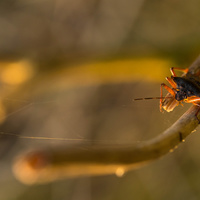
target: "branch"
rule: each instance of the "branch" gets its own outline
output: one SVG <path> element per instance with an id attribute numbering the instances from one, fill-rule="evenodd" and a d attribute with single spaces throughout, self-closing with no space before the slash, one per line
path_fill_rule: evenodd
<path id="1" fill-rule="evenodd" d="M 13 166 L 13 170 L 17 178 L 24 183 L 28 184 L 39 183 L 43 183 L 63 178 L 85 175 L 99 175 L 116 173 L 116 175 L 121 176 L 127 171 L 140 167 L 149 162 L 159 158 L 172 151 L 198 126 L 198 121 L 194 114 L 197 112 L 198 107 L 194 105 L 168 129 L 158 136 L 148 141 L 142 142 L 133 146 L 127 146 L 122 148 L 118 148 L 86 147 L 81 147 L 78 149 L 59 149 L 35 151 L 21 156 L 17 159 Z M 194 74 L 200 70 L 200 57 L 198 57 L 196 61 L 190 66 L 188 74 Z M 198 116 L 200 119 L 200 114 Z"/>

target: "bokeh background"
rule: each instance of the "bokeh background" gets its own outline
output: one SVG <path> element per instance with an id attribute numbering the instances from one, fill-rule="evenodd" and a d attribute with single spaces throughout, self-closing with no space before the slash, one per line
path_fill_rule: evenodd
<path id="1" fill-rule="evenodd" d="M 0 5 L 0 123 L 0 200 L 28 200 L 35 199 L 68 200 L 155 199 L 200 199 L 200 166 L 199 149 L 200 137 L 198 128 L 176 151 L 140 169 L 129 172 L 120 178 L 114 175 L 110 175 L 95 177 L 80 177 L 62 180 L 42 185 L 27 186 L 17 181 L 12 172 L 12 165 L 17 156 L 24 152 L 40 148 L 58 148 L 70 146 L 78 148 L 80 144 L 119 146 L 147 140 L 156 136 L 172 124 L 190 105 L 179 106 L 171 113 L 159 113 L 159 102 L 155 100 L 132 102 L 133 98 L 155 96 L 159 96 L 160 83 L 164 81 L 166 76 L 170 76 L 169 67 L 188 67 L 200 53 L 200 2 L 196 0 L 187 1 L 173 0 L 158 1 L 132 0 L 75 0 L 34 0 L 25 1 L 1 0 Z M 23 138 L 24 136 L 39 137 L 66 138 L 62 141 Z"/>

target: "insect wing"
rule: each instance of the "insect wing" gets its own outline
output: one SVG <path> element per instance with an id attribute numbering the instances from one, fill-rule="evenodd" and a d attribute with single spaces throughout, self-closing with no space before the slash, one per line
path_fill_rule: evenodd
<path id="1" fill-rule="evenodd" d="M 168 112 L 174 111 L 173 110 L 174 108 L 179 105 L 179 103 L 169 92 L 165 97 L 162 102 L 162 108 Z"/>

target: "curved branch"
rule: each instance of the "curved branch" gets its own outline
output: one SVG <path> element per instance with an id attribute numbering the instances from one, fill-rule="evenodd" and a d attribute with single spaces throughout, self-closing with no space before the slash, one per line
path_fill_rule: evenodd
<path id="1" fill-rule="evenodd" d="M 114 173 L 119 176 L 123 175 L 124 172 L 141 166 L 151 161 L 159 158 L 172 151 L 198 126 L 198 121 L 195 115 L 198 108 L 197 106 L 193 106 L 168 129 L 158 136 L 148 141 L 142 142 L 133 146 L 127 146 L 123 148 L 119 148 L 115 149 L 111 148 L 94 147 L 90 147 L 75 149 L 64 149 L 36 151 L 23 155 L 17 159 L 13 166 L 13 170 L 17 178 L 21 181 L 27 184 L 42 183 L 51 181 L 62 178 L 84 175 L 98 175 Z M 192 74 L 200 70 L 200 57 L 199 56 L 189 69 L 189 73 Z M 198 117 L 200 117 L 199 113 Z"/>

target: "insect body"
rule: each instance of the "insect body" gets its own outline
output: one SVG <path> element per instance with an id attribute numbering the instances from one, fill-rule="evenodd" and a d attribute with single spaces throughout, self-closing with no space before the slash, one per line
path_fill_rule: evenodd
<path id="1" fill-rule="evenodd" d="M 172 75 L 169 79 L 169 77 L 166 77 L 166 79 L 169 83 L 172 86 L 170 87 L 164 83 L 162 83 L 160 89 L 161 89 L 161 93 L 160 97 L 141 98 L 135 99 L 133 100 L 140 100 L 145 99 L 143 100 L 156 99 L 160 99 L 160 111 L 163 112 L 163 109 L 167 111 L 168 112 L 172 111 L 175 107 L 181 104 L 181 106 L 183 102 L 189 103 L 193 103 L 195 105 L 199 106 L 199 109 L 197 110 L 196 117 L 200 109 L 200 79 L 199 74 L 193 74 L 189 73 L 189 69 L 171 68 L 170 70 Z M 179 77 L 177 77 L 176 73 L 173 71 L 175 70 L 184 72 L 183 76 Z M 163 96 L 163 88 L 164 88 L 169 92 L 164 98 Z"/>
<path id="2" fill-rule="evenodd" d="M 160 106 L 160 110 L 162 113 L 162 108 L 169 112 L 173 110 L 177 105 L 182 104 L 182 102 L 191 103 L 192 103 L 200 107 L 200 81 L 199 81 L 194 77 L 188 74 L 188 69 L 171 68 L 170 70 L 172 74 L 171 78 L 167 77 L 166 79 L 170 84 L 173 87 L 171 88 L 162 82 L 161 87 L 161 91 Z M 174 69 L 185 72 L 184 76 L 180 77 L 177 77 L 174 71 Z M 164 87 L 169 93 L 163 100 L 162 95 L 162 89 Z M 171 99 L 169 98 L 171 95 Z"/>

